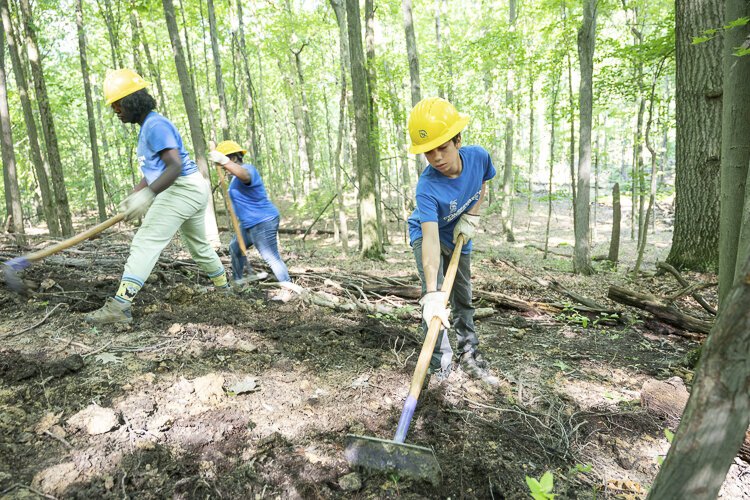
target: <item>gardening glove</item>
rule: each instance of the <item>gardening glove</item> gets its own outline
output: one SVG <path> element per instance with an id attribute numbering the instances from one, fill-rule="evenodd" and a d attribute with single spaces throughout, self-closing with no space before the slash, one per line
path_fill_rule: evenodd
<path id="1" fill-rule="evenodd" d="M 440 291 L 426 293 L 420 300 L 419 302 L 422 307 L 422 317 L 427 324 L 429 325 L 433 317 L 439 317 L 444 328 L 449 328 L 450 326 L 449 319 L 450 309 L 445 306 L 447 300 L 447 296 L 446 292 Z"/>
<path id="2" fill-rule="evenodd" d="M 216 150 L 213 150 L 208 153 L 208 158 L 211 162 L 220 164 L 221 166 L 226 165 L 230 161 L 228 157 Z"/>
<path id="3" fill-rule="evenodd" d="M 152 203 L 156 195 L 150 188 L 146 187 L 129 195 L 126 199 L 121 202 L 118 209 L 124 214 L 126 220 L 128 221 L 139 218 L 145 215 Z"/>
<path id="4" fill-rule="evenodd" d="M 456 242 L 459 234 L 464 234 L 464 244 L 468 243 L 473 237 L 476 231 L 476 228 L 479 223 L 480 216 L 467 213 L 463 213 L 454 227 L 453 234 L 453 243 Z"/>

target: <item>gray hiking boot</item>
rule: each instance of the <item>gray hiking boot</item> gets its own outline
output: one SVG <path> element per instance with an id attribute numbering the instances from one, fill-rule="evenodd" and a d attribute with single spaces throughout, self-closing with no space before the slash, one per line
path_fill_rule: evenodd
<path id="1" fill-rule="evenodd" d="M 291 282 L 283 282 L 278 284 L 281 289 L 277 292 L 273 294 L 270 299 L 272 301 L 286 303 L 297 295 L 301 295 L 304 291 L 302 287 Z"/>
<path id="2" fill-rule="evenodd" d="M 85 322 L 96 325 L 117 324 L 128 324 L 132 322 L 132 316 L 130 304 L 124 304 L 111 297 L 106 300 L 104 305 L 99 309 L 88 313 L 84 318 Z"/>
<path id="3" fill-rule="evenodd" d="M 463 371 L 473 378 L 492 387 L 497 387 L 500 383 L 498 378 L 490 374 L 487 368 L 487 363 L 478 352 L 465 352 L 460 359 L 460 365 Z"/>
<path id="4" fill-rule="evenodd" d="M 433 379 L 435 383 L 434 385 L 442 385 L 446 383 L 452 372 L 452 364 L 449 364 L 445 369 L 429 367 L 422 387 L 422 392 L 425 392 Z"/>

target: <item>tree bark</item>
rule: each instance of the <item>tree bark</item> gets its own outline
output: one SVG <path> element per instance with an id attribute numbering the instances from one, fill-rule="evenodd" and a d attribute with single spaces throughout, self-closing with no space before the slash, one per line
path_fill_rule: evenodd
<path id="1" fill-rule="evenodd" d="M 576 213 L 574 221 L 575 227 L 574 268 L 577 274 L 589 275 L 594 272 L 591 264 L 589 243 L 590 229 L 590 184 L 591 162 L 591 141 L 593 98 L 593 58 L 595 47 L 596 19 L 597 14 L 596 5 L 596 0 L 585 0 L 584 5 L 583 21 L 578 33 L 578 46 L 580 70 L 581 76 L 579 90 L 579 152 L 577 190 L 577 196 L 574 209 Z"/>
<path id="2" fill-rule="evenodd" d="M 242 6 L 242 0 L 237 0 L 239 49 L 243 60 L 243 68 L 247 90 L 246 94 L 247 100 L 248 124 L 248 134 L 250 139 L 251 155 L 255 163 L 262 166 L 263 162 L 259 142 L 258 132 L 256 127 L 255 112 L 255 91 L 248 58 L 244 32 L 244 26 Z"/>
<path id="3" fill-rule="evenodd" d="M 339 123 L 335 155 L 335 179 L 337 190 L 341 192 L 343 167 L 346 163 L 341 161 L 342 149 L 345 155 L 347 149 L 345 143 L 349 136 L 347 113 L 349 106 L 347 86 L 347 69 L 349 65 L 349 53 L 346 14 L 344 0 L 329 0 L 334 11 L 339 29 L 339 46 L 341 82 L 341 92 L 339 110 Z M 337 200 L 337 209 L 339 217 L 339 227 L 341 244 L 344 252 L 348 253 L 348 227 L 343 196 L 339 196 Z"/>
<path id="4" fill-rule="evenodd" d="M 608 260 L 613 263 L 617 263 L 619 259 L 620 236 L 621 228 L 621 208 L 619 183 L 615 183 L 613 187 L 613 191 L 612 195 L 613 199 L 613 215 L 612 230 L 609 249 Z"/>
<path id="5" fill-rule="evenodd" d="M 504 165 L 502 191 L 501 217 L 502 230 L 508 242 L 515 242 L 511 224 L 511 213 L 514 195 L 513 157 L 514 147 L 514 115 L 513 111 L 515 78 L 513 67 L 513 50 L 508 56 L 510 60 L 506 73 L 505 114 Z M 515 37 L 516 11 L 516 0 L 509 0 L 509 31 Z"/>
<path id="6" fill-rule="evenodd" d="M 308 102 L 302 65 L 301 60 L 301 53 L 305 45 L 303 44 L 298 51 L 292 50 L 294 57 L 293 61 L 296 72 L 299 103 L 301 102 L 302 136 L 305 151 L 308 161 L 308 177 L 307 182 L 308 188 L 307 192 L 310 192 L 314 187 L 315 169 L 314 154 L 315 146 L 311 120 L 310 117 L 310 107 Z"/>
<path id="7" fill-rule="evenodd" d="M 145 38 L 143 28 L 140 19 L 136 10 L 133 10 L 131 15 L 135 21 L 136 27 L 139 33 L 139 38 L 144 50 L 146 58 L 148 70 L 151 80 L 155 82 L 156 85 L 161 115 L 168 116 L 166 109 L 167 109 L 167 99 L 164 91 L 160 73 L 157 68 L 152 57 L 149 44 Z"/>
<path id="8" fill-rule="evenodd" d="M 551 89 L 552 95 L 551 104 L 549 108 L 550 116 L 550 138 L 548 188 L 548 208 L 545 235 L 544 254 L 543 259 L 547 258 L 549 248 L 549 238 L 551 219 L 553 204 L 553 179 L 555 155 L 556 123 L 557 118 L 556 115 L 557 105 L 561 75 L 561 72 L 558 68 L 552 75 Z"/>
<path id="9" fill-rule="evenodd" d="M 175 16 L 174 6 L 172 0 L 162 0 L 165 17 L 171 43 L 174 53 L 174 57 L 186 112 L 188 119 L 195 160 L 201 173 L 206 181 L 210 178 L 207 165 L 206 154 L 206 144 L 198 111 L 198 105 L 192 85 L 184 55 Z M 219 237 L 212 196 L 210 197 L 205 216 L 207 238 L 214 248 L 218 248 L 221 244 Z"/>
<path id="10" fill-rule="evenodd" d="M 377 81 L 377 76 L 375 56 L 375 12 L 373 0 L 365 0 L 365 33 L 366 69 L 369 106 L 371 149 L 371 165 L 376 167 L 376 182 L 375 186 L 376 192 L 377 223 L 381 230 L 381 242 L 388 243 L 387 231 L 382 212 L 382 191 L 380 169 L 381 160 L 380 153 L 380 129 L 378 120 Z"/>
<path id="11" fill-rule="evenodd" d="M 37 103 L 40 115 L 40 119 L 45 140 L 51 175 L 62 235 L 66 237 L 72 236 L 73 229 L 64 176 L 59 150 L 53 117 L 49 102 L 41 57 L 36 40 L 35 26 L 30 6 L 29 0 L 20 0 L 21 8 L 26 35 L 27 49 L 33 77 Z"/>
<path id="12" fill-rule="evenodd" d="M 104 195 L 103 182 L 97 137 L 96 126 L 87 59 L 86 52 L 86 41 L 83 20 L 82 0 L 77 0 L 76 7 L 76 20 L 78 35 L 78 41 L 80 58 L 87 115 L 89 136 L 91 146 L 92 162 L 99 219 L 100 222 L 104 222 L 107 217 L 105 200 Z"/>
<path id="13" fill-rule="evenodd" d="M 4 49 L 0 53 L 0 144 L 2 148 L 2 153 L 4 188 L 7 214 L 11 217 L 11 227 L 19 243 L 25 243 L 24 226 L 21 199 L 17 176 L 15 156 L 12 133 L 12 126 L 7 97 L 7 81 L 5 68 Z M 0 23 L 0 47 L 4 47 L 5 43 L 4 27 Z"/>
<path id="14" fill-rule="evenodd" d="M 409 67 L 411 103 L 412 107 L 416 105 L 421 99 L 421 88 L 419 64 L 419 59 L 414 28 L 412 10 L 412 0 L 402 0 L 402 15 L 405 34 L 407 52 L 407 56 Z M 421 174 L 423 167 L 422 155 L 416 155 L 415 160 L 415 168 L 418 177 Z"/>
<path id="15" fill-rule="evenodd" d="M 376 186 L 379 169 L 379 165 L 372 165 L 372 152 L 373 146 L 370 127 L 369 107 L 367 93 L 367 78 L 365 69 L 359 6 L 358 0 L 346 0 L 347 20 L 355 119 L 356 150 L 356 161 L 358 176 L 359 189 L 358 193 L 360 226 L 360 249 L 363 257 L 373 259 L 382 259 L 384 253 L 381 238 L 381 229 L 378 225 L 377 211 Z"/>
<path id="16" fill-rule="evenodd" d="M 750 420 L 750 379 L 747 375 L 750 354 L 750 259 L 744 263 L 738 281 L 725 297 L 724 306 L 703 347 L 690 397 L 670 449 L 649 493 L 649 499 L 716 499 L 734 458 L 743 443 Z M 726 23 L 747 14 L 747 4 L 743 1 L 729 0 L 727 4 Z M 727 47 L 736 47 L 726 40 Z M 729 105 L 732 101 L 728 99 L 725 104 Z"/>
<path id="17" fill-rule="evenodd" d="M 222 133 L 223 140 L 227 140 L 231 139 L 231 134 L 227 116 L 227 104 L 221 66 L 221 58 L 218 43 L 217 26 L 213 0 L 207 0 L 207 5 L 211 46 L 213 58 L 217 95 L 219 103 L 220 119 L 219 125 Z"/>
<path id="18" fill-rule="evenodd" d="M 720 163 L 722 128 L 722 35 L 697 45 L 691 42 L 694 35 L 709 27 L 722 26 L 722 2 L 715 0 L 696 2 L 689 0 L 677 0 L 675 4 L 676 74 L 676 121 L 680 126 L 676 127 L 675 162 L 675 213 L 672 243 L 667 262 L 676 267 L 702 271 L 715 270 L 719 262 L 719 232 L 715 230 L 719 225 Z"/>
<path id="19" fill-rule="evenodd" d="M 48 165 L 42 156 L 36 124 L 34 119 L 24 65 L 21 60 L 18 45 L 18 41 L 11 22 L 10 12 L 7 0 L 0 0 L 0 13 L 8 47 L 12 66 L 24 116 L 24 120 L 29 141 L 29 148 L 33 165 L 41 195 L 43 211 L 50 235 L 54 237 L 61 236 L 58 214 L 49 180 Z"/>

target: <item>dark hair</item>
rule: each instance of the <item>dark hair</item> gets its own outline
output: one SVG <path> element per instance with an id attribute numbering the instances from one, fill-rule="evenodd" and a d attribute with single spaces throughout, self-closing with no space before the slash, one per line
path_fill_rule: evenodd
<path id="1" fill-rule="evenodd" d="M 235 163 L 236 163 L 241 165 L 243 161 L 244 156 L 241 151 L 238 151 L 227 155 L 229 159 Z M 232 158 L 237 158 L 235 159 Z"/>
<path id="2" fill-rule="evenodd" d="M 143 117 L 156 108 L 156 101 L 145 89 L 141 89 L 120 99 L 120 105 L 123 112 L 127 115 L 136 118 L 141 118 Z"/>
<path id="3" fill-rule="evenodd" d="M 454 136 L 451 140 L 454 144 L 454 146 L 457 146 L 459 141 L 461 140 L 461 132 L 460 132 Z"/>

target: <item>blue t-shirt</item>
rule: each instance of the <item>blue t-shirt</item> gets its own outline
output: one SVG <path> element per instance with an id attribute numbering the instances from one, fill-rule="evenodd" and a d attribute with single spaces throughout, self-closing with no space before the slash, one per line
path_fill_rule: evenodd
<path id="1" fill-rule="evenodd" d="M 229 193 L 235 213 L 243 228 L 250 228 L 260 223 L 274 218 L 280 215 L 278 210 L 268 197 L 262 180 L 257 170 L 252 164 L 246 163 L 241 166 L 250 174 L 250 180 L 248 184 L 243 183 L 238 177 L 234 177 L 229 186 Z"/>
<path id="2" fill-rule="evenodd" d="M 137 154 L 140 168 L 144 177 L 149 185 L 157 179 L 167 167 L 160 156 L 161 152 L 167 149 L 177 149 L 182 162 L 181 177 L 198 171 L 197 165 L 190 157 L 183 144 L 182 138 L 174 125 L 167 118 L 152 110 L 147 116 L 141 126 L 138 137 Z"/>
<path id="3" fill-rule="evenodd" d="M 452 250 L 454 248 L 453 239 L 453 229 L 462 214 L 470 209 L 479 200 L 482 184 L 495 176 L 496 172 L 489 154 L 485 149 L 479 146 L 464 146 L 459 149 L 459 154 L 462 161 L 462 172 L 457 178 L 447 177 L 429 165 L 422 173 L 416 186 L 416 207 L 408 220 L 411 245 L 422 236 L 421 222 L 438 222 L 439 236 L 441 244 Z M 461 249 L 463 254 L 471 253 L 472 240 Z"/>

